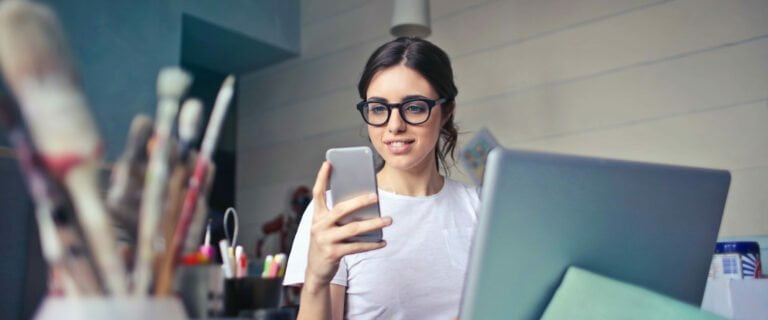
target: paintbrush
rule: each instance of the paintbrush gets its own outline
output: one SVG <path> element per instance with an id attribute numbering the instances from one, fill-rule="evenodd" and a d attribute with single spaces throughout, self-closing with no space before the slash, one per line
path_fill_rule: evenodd
<path id="1" fill-rule="evenodd" d="M 215 148 L 228 107 L 234 94 L 234 76 L 229 75 L 225 80 L 218 94 L 203 140 L 200 153 L 195 164 L 195 168 L 188 185 L 188 189 L 181 212 L 180 219 L 172 244 L 174 255 L 177 259 L 183 252 L 185 247 L 194 249 L 200 242 L 187 239 L 191 236 L 198 238 L 205 220 L 205 214 L 207 207 L 204 202 L 199 208 L 200 201 L 206 194 L 212 181 L 214 164 L 212 159 Z M 198 212 L 202 212 L 203 217 L 198 217 Z M 194 228 L 193 234 L 189 233 L 190 228 Z"/>
<path id="2" fill-rule="evenodd" d="M 195 148 L 195 144 L 200 133 L 201 121 L 203 110 L 202 102 L 198 99 L 191 98 L 193 99 L 187 99 L 183 105 L 179 117 L 178 126 L 179 142 L 180 146 L 179 157 L 184 164 L 188 158 L 190 151 Z"/>
<path id="3" fill-rule="evenodd" d="M 187 190 L 186 181 L 187 183 L 190 173 L 192 172 L 190 166 L 185 163 L 180 163 L 173 171 L 169 180 L 168 193 L 168 201 L 162 225 L 165 242 L 166 245 L 164 254 L 159 257 L 157 266 L 155 288 L 155 293 L 160 296 L 168 295 L 171 291 L 172 280 L 170 277 L 172 273 L 174 260 L 172 255 L 170 246 L 176 226 L 184 197 Z M 196 154 L 191 151 L 187 161 L 194 161 Z"/>
<path id="4" fill-rule="evenodd" d="M 157 85 L 159 101 L 155 126 L 154 147 L 150 157 L 146 175 L 140 213 L 140 220 L 138 246 L 134 271 L 134 283 L 133 294 L 140 296 L 146 296 L 152 280 L 152 270 L 156 253 L 154 249 L 158 231 L 158 227 L 164 207 L 166 190 L 169 173 L 169 165 L 173 124 L 178 113 L 179 101 L 191 83 L 192 79 L 190 75 L 179 68 L 165 68 L 159 72 Z"/>
<path id="5" fill-rule="evenodd" d="M 186 100 L 180 112 L 178 125 L 179 143 L 180 146 L 178 159 L 179 163 L 175 165 L 169 181 L 168 194 L 168 200 L 163 225 L 166 244 L 170 244 L 176 227 L 186 191 L 186 184 L 192 171 L 196 155 L 195 148 L 195 142 L 199 134 L 200 128 L 200 122 L 202 114 L 202 102 L 195 98 Z M 161 258 L 165 260 L 170 256 L 166 254 Z"/>
<path id="6" fill-rule="evenodd" d="M 198 205 L 198 202 L 201 192 L 205 190 L 208 178 L 208 169 L 212 162 L 212 157 L 226 112 L 234 94 L 235 77 L 230 74 L 225 80 L 217 96 L 212 114 L 207 126 L 203 140 L 200 153 L 197 157 L 194 170 L 188 184 L 188 188 L 181 211 L 180 218 L 170 248 L 175 261 L 179 260 L 185 242 Z"/>
<path id="7" fill-rule="evenodd" d="M 153 121 L 146 115 L 140 114 L 135 116 L 132 122 L 123 153 L 113 167 L 110 187 L 107 194 L 106 204 L 118 227 L 118 242 L 125 246 L 124 250 L 131 252 L 136 243 L 138 224 L 138 213 L 140 209 L 141 199 L 148 158 L 147 152 L 145 147 L 153 132 Z"/>
<path id="8" fill-rule="evenodd" d="M 214 162 L 210 162 L 206 170 L 205 186 L 201 187 L 199 194 L 195 212 L 189 226 L 187 235 L 184 243 L 182 247 L 182 254 L 195 251 L 200 245 L 204 229 L 208 216 L 208 208 L 207 204 L 208 200 L 208 195 L 212 187 L 216 171 L 216 166 Z"/>
<path id="9" fill-rule="evenodd" d="M 63 269 L 72 281 L 72 285 L 77 291 L 77 295 L 89 296 L 96 295 L 103 295 L 105 290 L 96 268 L 97 264 L 90 253 L 83 236 L 83 232 L 78 227 L 71 209 L 67 203 L 64 207 L 57 208 L 52 212 L 59 243 L 63 254 L 61 262 Z M 38 215 L 38 220 L 47 219 L 43 214 Z M 38 223 L 40 224 L 51 223 L 48 221 Z"/>
<path id="10" fill-rule="evenodd" d="M 0 64 L 7 83 L 18 100 L 33 141 L 47 169 L 65 186 L 72 200 L 87 240 L 109 292 L 118 295 L 126 294 L 127 290 L 124 268 L 115 250 L 116 244 L 110 221 L 100 196 L 98 183 L 99 163 L 102 145 L 94 123 L 87 109 L 85 98 L 82 94 L 62 31 L 54 15 L 47 8 L 31 2 L 7 0 L 0 3 Z"/>
<path id="11" fill-rule="evenodd" d="M 202 114 L 202 103 L 197 99 L 187 99 L 182 107 L 179 116 L 178 130 L 179 138 L 179 164 L 175 166 L 169 180 L 167 203 L 162 226 L 164 233 L 166 245 L 170 245 L 176 226 L 186 190 L 186 183 L 189 178 L 196 155 L 194 148 L 200 129 L 200 122 Z M 156 274 L 155 293 L 160 296 L 171 294 L 172 281 L 170 277 L 172 273 L 174 260 L 168 246 L 164 255 L 160 256 Z"/>
<path id="12" fill-rule="evenodd" d="M 15 155 L 18 161 L 27 184 L 28 191 L 35 205 L 35 213 L 43 256 L 53 273 L 60 276 L 62 288 L 66 296 L 93 295 L 104 293 L 92 263 L 75 224 L 71 224 L 65 217 L 68 207 L 59 187 L 49 176 L 42 166 L 29 138 L 20 123 L 15 109 L 7 98 L 0 93 L 0 122 L 8 133 L 8 139 L 15 151 Z"/>

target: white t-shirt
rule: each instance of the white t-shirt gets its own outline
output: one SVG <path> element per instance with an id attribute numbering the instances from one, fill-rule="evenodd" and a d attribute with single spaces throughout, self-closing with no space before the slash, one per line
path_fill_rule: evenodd
<path id="1" fill-rule="evenodd" d="M 450 319 L 457 316 L 472 236 L 476 224 L 479 205 L 478 189 L 446 178 L 444 186 L 437 194 L 423 197 L 415 197 L 399 195 L 379 189 L 380 208 L 383 216 L 392 216 L 393 224 L 383 230 L 383 236 L 388 245 L 382 249 L 346 256 L 341 260 L 339 269 L 331 283 L 347 286 L 345 319 Z M 310 230 L 313 212 L 311 204 L 302 218 L 288 262 L 284 285 L 303 284 L 307 262 Z"/>

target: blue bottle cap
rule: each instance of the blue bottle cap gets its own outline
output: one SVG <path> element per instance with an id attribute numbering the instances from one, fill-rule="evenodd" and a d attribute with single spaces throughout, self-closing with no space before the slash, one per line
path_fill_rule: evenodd
<path id="1" fill-rule="evenodd" d="M 758 242 L 719 242 L 716 244 L 715 253 L 717 254 L 738 253 L 743 255 L 748 254 L 760 254 L 760 248 Z"/>

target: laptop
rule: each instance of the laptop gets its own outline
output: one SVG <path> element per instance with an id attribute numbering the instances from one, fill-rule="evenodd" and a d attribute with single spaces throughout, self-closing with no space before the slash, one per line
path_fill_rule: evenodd
<path id="1" fill-rule="evenodd" d="M 563 155 L 496 148 L 490 153 L 486 167 L 479 219 L 471 253 L 460 313 L 462 319 L 538 319 L 543 313 L 568 267 L 572 265 L 612 278 L 643 287 L 697 306 L 701 303 L 730 182 L 730 175 L 727 171 Z"/>

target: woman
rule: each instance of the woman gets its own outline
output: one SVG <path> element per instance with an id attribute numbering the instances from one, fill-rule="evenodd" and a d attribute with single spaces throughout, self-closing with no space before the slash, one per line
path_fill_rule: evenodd
<path id="1" fill-rule="evenodd" d="M 446 172 L 445 157 L 452 156 L 457 138 L 457 130 L 453 120 L 457 90 L 455 86 L 449 58 L 441 49 L 427 41 L 415 38 L 398 38 L 379 47 L 368 60 L 358 86 L 361 99 L 358 109 L 367 125 L 370 142 L 384 161 L 377 174 L 379 195 L 363 196 L 330 206 L 326 200 L 326 189 L 331 168 L 327 162 L 321 166 L 313 192 L 314 199 L 302 219 L 288 263 L 284 285 L 303 285 L 298 319 L 449 319 L 457 315 L 471 237 L 479 201 L 476 189 L 446 178 L 440 174 L 440 167 Z M 383 217 L 337 226 L 339 218 L 378 201 Z M 344 243 L 344 238 L 382 228 L 384 241 L 377 243 Z"/>

